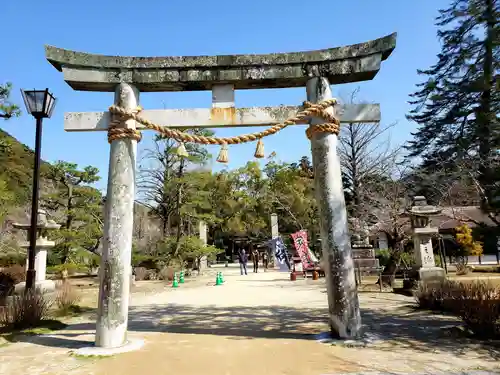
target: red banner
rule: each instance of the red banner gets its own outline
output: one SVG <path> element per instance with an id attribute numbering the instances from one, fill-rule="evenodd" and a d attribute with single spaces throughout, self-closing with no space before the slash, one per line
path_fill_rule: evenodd
<path id="1" fill-rule="evenodd" d="M 302 264 L 305 269 L 314 268 L 314 263 L 311 258 L 309 254 L 308 242 L 307 233 L 305 230 L 302 230 L 290 235 L 294 241 L 294 245 L 298 255 L 301 259 Z"/>

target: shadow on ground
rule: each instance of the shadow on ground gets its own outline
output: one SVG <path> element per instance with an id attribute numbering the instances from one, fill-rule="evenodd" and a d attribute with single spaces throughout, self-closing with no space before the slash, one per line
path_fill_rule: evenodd
<path id="1" fill-rule="evenodd" d="M 202 308 L 189 305 L 155 305 L 139 308 L 131 308 L 129 318 L 129 330 L 139 332 L 160 332 L 182 334 L 195 334 L 227 336 L 232 339 L 252 339 L 256 338 L 279 339 L 315 340 L 317 334 L 327 330 L 328 309 L 305 309 L 278 306 L 232 307 L 207 306 Z M 500 359 L 500 349 L 492 343 L 486 343 L 468 338 L 459 338 L 451 336 L 442 328 L 459 324 L 455 318 L 418 311 L 402 303 L 396 313 L 379 308 L 375 309 L 366 308 L 362 310 L 362 314 L 365 331 L 376 335 L 383 341 L 379 344 L 373 344 L 376 349 L 393 351 L 403 349 L 407 349 L 417 353 L 441 351 L 450 352 L 457 356 L 464 355 L 472 350 L 482 357 Z M 81 335 L 93 335 L 95 327 L 94 323 L 71 324 L 65 330 L 49 335 L 31 336 L 26 338 L 26 342 L 53 347 L 76 348 L 89 345 L 89 341 L 75 339 Z M 17 341 L 24 340 L 18 337 Z"/>

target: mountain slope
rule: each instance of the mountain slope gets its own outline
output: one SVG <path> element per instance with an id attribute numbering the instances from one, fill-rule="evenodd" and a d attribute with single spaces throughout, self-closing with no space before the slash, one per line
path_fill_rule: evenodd
<path id="1" fill-rule="evenodd" d="M 32 181 L 34 158 L 34 151 L 27 146 L 23 144 L 0 128 L 0 178 L 5 181 L 9 191 L 13 193 L 15 198 L 15 205 L 19 206 L 26 204 L 30 200 L 32 185 Z M 51 167 L 49 163 L 41 161 L 41 175 L 43 176 Z"/>

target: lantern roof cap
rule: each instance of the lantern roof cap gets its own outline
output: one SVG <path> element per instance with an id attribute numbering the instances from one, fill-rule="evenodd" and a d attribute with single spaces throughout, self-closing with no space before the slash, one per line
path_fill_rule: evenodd
<path id="1" fill-rule="evenodd" d="M 411 215 L 420 216 L 432 216 L 441 213 L 442 209 L 436 206 L 427 204 L 425 196 L 415 196 L 413 199 L 413 204 L 409 212 Z"/>

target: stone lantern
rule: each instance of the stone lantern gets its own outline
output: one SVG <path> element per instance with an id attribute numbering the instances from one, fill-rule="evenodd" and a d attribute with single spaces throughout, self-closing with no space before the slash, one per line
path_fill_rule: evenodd
<path id="1" fill-rule="evenodd" d="M 35 264 L 35 288 L 44 292 L 51 292 L 55 290 L 55 282 L 46 278 L 47 251 L 55 246 L 55 242 L 47 239 L 48 232 L 52 230 L 58 230 L 61 226 L 52 220 L 47 220 L 46 211 L 39 209 L 38 211 L 37 228 L 35 229 L 37 232 Z M 31 224 L 13 223 L 14 227 L 28 232 L 32 230 Z M 22 292 L 25 288 L 25 282 L 20 282 L 15 287 L 15 292 L 18 293 Z M 20 242 L 20 247 L 29 249 L 29 241 Z M 25 265 L 28 269 L 28 258 Z"/>
<path id="2" fill-rule="evenodd" d="M 415 196 L 413 200 L 413 205 L 409 211 L 413 235 L 414 251 L 416 264 L 415 267 L 415 277 L 424 282 L 440 282 L 445 280 L 445 269 L 436 266 L 435 262 L 432 243 L 432 236 L 438 233 L 438 228 L 431 225 L 430 217 L 440 214 L 441 209 L 432 205 L 428 205 L 425 196 Z"/>
<path id="3" fill-rule="evenodd" d="M 375 251 L 369 241 L 369 231 L 366 225 L 356 218 L 350 218 L 349 221 L 355 233 L 351 237 L 351 245 L 354 264 L 355 268 L 359 270 L 363 269 L 372 270 L 379 267 L 379 260 L 375 256 Z"/>

